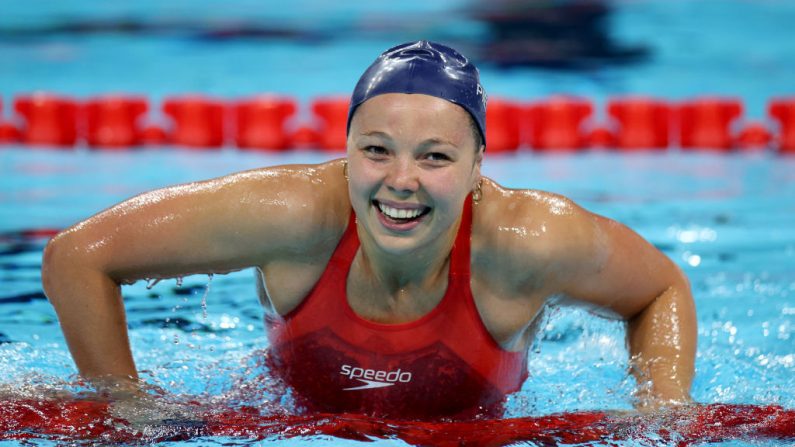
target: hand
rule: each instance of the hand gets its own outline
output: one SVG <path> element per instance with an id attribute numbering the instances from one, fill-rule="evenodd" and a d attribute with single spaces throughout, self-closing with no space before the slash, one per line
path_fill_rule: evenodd
<path id="1" fill-rule="evenodd" d="M 103 378 L 101 379 L 92 379 L 92 383 L 102 397 L 110 401 L 109 411 L 111 416 L 126 421 L 133 430 L 149 432 L 160 427 L 171 425 L 193 425 L 202 419 L 200 408 L 194 404 L 177 402 L 162 389 L 135 379 Z"/>

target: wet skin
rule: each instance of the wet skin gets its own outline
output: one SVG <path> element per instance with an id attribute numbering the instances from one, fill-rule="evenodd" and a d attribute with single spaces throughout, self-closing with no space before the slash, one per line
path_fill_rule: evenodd
<path id="1" fill-rule="evenodd" d="M 165 278 L 197 273 L 222 273 L 256 266 L 260 274 L 263 304 L 272 312 L 284 314 L 297 306 L 320 277 L 346 227 L 351 208 L 356 212 L 360 246 L 347 281 L 348 300 L 355 312 L 367 319 L 389 324 L 415 320 L 435 308 L 447 287 L 448 259 L 465 200 L 482 179 L 482 197 L 473 207 L 471 287 L 483 323 L 504 350 L 525 350 L 542 307 L 552 300 L 592 307 L 596 311 L 628 321 L 628 339 L 634 374 L 650 385 L 639 389 L 639 406 L 688 401 L 695 349 L 695 313 L 687 279 L 671 261 L 625 226 L 582 209 L 565 197 L 540 191 L 506 189 L 479 174 L 483 150 L 476 147 L 465 110 L 449 102 L 425 95 L 387 94 L 371 98 L 357 109 L 351 125 L 346 159 L 322 164 L 269 167 L 146 193 L 104 211 L 56 236 L 45 249 L 43 268 L 44 289 L 56 309 L 72 354 L 83 376 L 137 377 L 128 341 L 119 285 L 145 278 Z"/>

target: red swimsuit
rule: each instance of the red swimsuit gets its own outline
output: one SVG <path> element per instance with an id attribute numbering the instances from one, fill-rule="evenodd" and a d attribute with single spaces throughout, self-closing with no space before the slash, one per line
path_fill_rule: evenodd
<path id="1" fill-rule="evenodd" d="M 360 413 L 380 417 L 410 418 L 500 416 L 505 395 L 518 390 L 527 376 L 526 352 L 509 352 L 502 349 L 490 335 L 481 320 L 470 291 L 470 264 L 471 200 L 467 199 L 463 217 L 451 254 L 448 287 L 442 300 L 432 311 L 415 321 L 398 324 L 375 323 L 356 315 L 348 303 L 346 293 L 346 280 L 359 244 L 353 212 L 348 226 L 320 280 L 300 305 L 283 318 L 268 318 L 272 371 L 290 386 L 299 405 L 311 411 Z"/>

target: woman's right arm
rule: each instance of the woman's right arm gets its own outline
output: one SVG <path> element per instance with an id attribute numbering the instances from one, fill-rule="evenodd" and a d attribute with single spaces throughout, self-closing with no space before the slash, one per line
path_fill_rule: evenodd
<path id="1" fill-rule="evenodd" d="M 285 167 L 246 172 L 204 182 L 178 186 L 150 192 L 131 199 L 102 212 L 57 235 L 45 248 L 42 269 L 42 277 L 45 293 L 55 308 L 69 348 L 81 375 L 89 379 L 137 379 L 137 373 L 129 345 L 125 314 L 119 285 L 146 278 L 164 278 L 199 273 L 224 273 L 249 267 L 263 265 L 285 253 L 294 253 L 302 248 L 311 254 L 313 244 L 337 218 L 333 207 L 325 206 L 318 196 L 329 189 L 327 171 L 339 169 L 333 162 L 326 165 Z"/>

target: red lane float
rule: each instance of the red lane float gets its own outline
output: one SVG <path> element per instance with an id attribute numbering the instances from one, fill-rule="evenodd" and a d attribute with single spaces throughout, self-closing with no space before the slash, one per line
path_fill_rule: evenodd
<path id="1" fill-rule="evenodd" d="M 18 233 L 22 238 L 27 239 L 49 239 L 53 237 L 59 233 L 62 229 L 52 228 L 37 228 L 35 229 L 30 229 L 22 230 Z"/>
<path id="2" fill-rule="evenodd" d="M 715 404 L 680 408 L 655 414 L 610 414 L 598 411 L 491 420 L 443 421 L 416 421 L 376 419 L 354 414 L 312 414 L 308 415 L 264 414 L 254 407 L 230 408 L 204 408 L 194 404 L 190 411 L 196 414 L 189 419 L 171 419 L 137 428 L 112 413 L 107 402 L 84 400 L 6 399 L 0 403 L 0 440 L 52 439 L 65 443 L 89 440 L 100 443 L 150 443 L 190 439 L 213 436 L 259 440 L 271 437 L 285 438 L 315 436 L 328 436 L 365 441 L 396 438 L 413 445 L 456 446 L 496 446 L 522 442 L 544 445 L 605 443 L 610 444 L 624 440 L 679 446 L 736 440 L 760 441 L 774 439 L 786 442 L 795 441 L 795 411 L 772 405 L 768 406 Z"/>
<path id="3" fill-rule="evenodd" d="M 285 130 L 285 123 L 297 110 L 297 104 L 293 99 L 273 96 L 261 96 L 237 102 L 233 107 L 236 126 L 235 131 L 235 141 L 238 147 L 244 149 L 262 149 L 283 150 L 291 147 L 291 138 Z"/>
<path id="4" fill-rule="evenodd" d="M 28 145 L 41 145 L 67 148 L 75 145 L 78 136 L 77 127 L 78 104 L 73 99 L 48 93 L 36 93 L 32 95 L 16 97 L 14 104 L 14 110 L 24 118 L 25 122 L 21 132 L 21 141 Z"/>
<path id="5" fill-rule="evenodd" d="M 16 98 L 14 106 L 18 116 L 11 121 L 0 120 L 0 144 L 16 143 L 62 147 L 70 147 L 84 140 L 90 147 L 116 149 L 147 145 L 171 144 L 201 148 L 219 148 L 225 143 L 227 127 L 235 132 L 229 137 L 239 147 L 245 149 L 272 149 L 303 148 L 342 151 L 346 146 L 347 97 L 329 97 L 316 99 L 310 103 L 313 123 L 297 123 L 288 131 L 286 124 L 297 113 L 298 105 L 293 99 L 270 95 L 244 99 L 227 106 L 221 101 L 197 95 L 167 98 L 161 108 L 172 122 L 166 131 L 161 123 L 139 123 L 148 109 L 147 98 L 126 95 L 91 98 L 81 107 L 76 100 L 48 93 L 37 93 Z M 682 149 L 703 148 L 725 151 L 731 148 L 752 149 L 774 148 L 783 153 L 795 153 L 795 97 L 773 99 L 768 105 L 768 115 L 776 125 L 771 127 L 762 122 L 751 122 L 736 126 L 743 113 L 743 106 L 738 99 L 706 97 L 685 102 L 676 107 L 662 100 L 642 97 L 617 98 L 609 101 L 605 110 L 611 122 L 584 129 L 595 108 L 587 99 L 560 96 L 525 106 L 505 98 L 494 98 L 489 102 L 486 120 L 489 154 L 516 150 L 523 146 L 540 151 L 562 151 L 596 147 L 630 150 L 649 148 L 663 149 L 678 143 Z"/>
<path id="6" fill-rule="evenodd" d="M 174 144 L 194 148 L 220 148 L 224 142 L 224 104 L 219 101 L 199 95 L 167 98 L 163 104 L 163 112 L 173 120 L 174 126 L 170 136 L 170 142 Z"/>
<path id="7" fill-rule="evenodd" d="M 554 97 L 542 102 L 533 104 L 526 110 L 525 123 L 529 128 L 529 145 L 536 150 L 545 151 L 566 151 L 582 149 L 586 147 L 586 139 L 582 124 L 593 114 L 593 106 L 588 100 L 570 97 Z"/>
<path id="8" fill-rule="evenodd" d="M 669 145 L 669 138 L 671 126 L 671 109 L 668 103 L 656 99 L 640 97 L 609 100 L 607 107 L 607 112 L 618 124 L 615 140 L 615 147 L 622 150 L 649 149 L 666 149 Z"/>
<path id="9" fill-rule="evenodd" d="M 83 106 L 86 128 L 86 140 L 89 146 L 96 148 L 111 149 L 123 149 L 140 145 L 141 133 L 139 122 L 140 118 L 148 111 L 148 102 L 146 98 L 138 96 L 118 96 L 114 95 L 94 98 L 87 101 Z"/>
<path id="10" fill-rule="evenodd" d="M 768 115 L 778 122 L 779 128 L 778 146 L 781 153 L 795 153 L 795 96 L 788 98 L 779 98 L 771 101 L 768 107 Z"/>
<path id="11" fill-rule="evenodd" d="M 751 122 L 746 124 L 737 136 L 735 140 L 735 146 L 744 150 L 758 150 L 767 149 L 770 145 L 772 138 L 770 131 L 766 128 L 764 124 L 757 122 Z"/>
<path id="12" fill-rule="evenodd" d="M 140 144 L 147 146 L 159 146 L 169 144 L 170 139 L 166 131 L 162 127 L 155 125 L 146 125 L 140 130 L 139 137 Z"/>
<path id="13" fill-rule="evenodd" d="M 510 152 L 516 151 L 520 145 L 520 116 L 521 108 L 517 103 L 499 98 L 490 98 L 487 104 L 486 125 L 486 132 L 487 152 L 491 154 L 495 153 Z"/>
<path id="14" fill-rule="evenodd" d="M 320 133 L 312 127 L 305 125 L 304 126 L 300 126 L 290 135 L 290 139 L 292 147 L 306 149 L 317 148 L 320 143 L 321 137 Z"/>
<path id="15" fill-rule="evenodd" d="M 20 142 L 21 138 L 21 134 L 19 130 L 12 124 L 3 122 L 0 122 L 0 144 L 7 144 L 16 143 Z"/>
<path id="16" fill-rule="evenodd" d="M 320 98 L 313 101 L 311 106 L 314 116 L 319 120 L 319 144 L 320 148 L 331 151 L 342 151 L 346 149 L 347 131 L 347 115 L 349 107 L 349 97 L 330 97 L 328 98 Z"/>
<path id="17" fill-rule="evenodd" d="M 19 142 L 21 136 L 19 131 L 13 124 L 4 122 L 0 119 L 0 144 L 6 144 Z M 2 100 L 0 100 L 0 117 L 2 117 Z"/>
<path id="18" fill-rule="evenodd" d="M 616 135 L 611 130 L 604 127 L 595 127 L 589 132 L 587 134 L 585 138 L 587 147 L 592 148 L 612 148 L 616 147 Z"/>
<path id="19" fill-rule="evenodd" d="M 736 119 L 740 118 L 743 112 L 743 106 L 739 100 L 730 98 L 712 98 L 706 97 L 683 103 L 679 109 L 679 125 L 680 147 L 684 149 L 698 148 L 703 149 L 714 149 L 725 151 L 733 147 L 733 140 L 731 126 Z"/>

